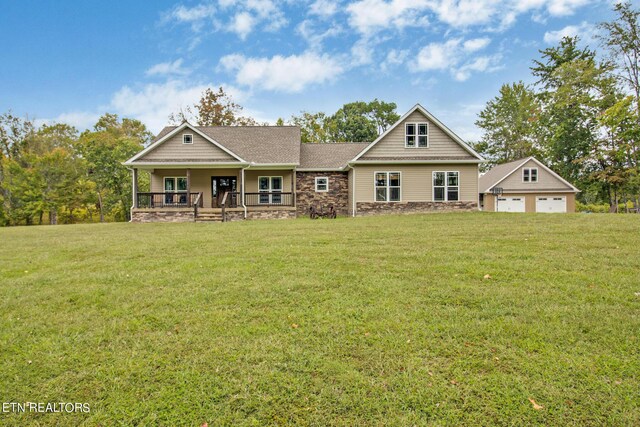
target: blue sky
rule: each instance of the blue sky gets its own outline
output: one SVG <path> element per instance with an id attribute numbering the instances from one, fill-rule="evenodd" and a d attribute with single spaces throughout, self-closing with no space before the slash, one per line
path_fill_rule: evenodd
<path id="1" fill-rule="evenodd" d="M 4 1 L 0 1 L 0 38 L 3 42 L 5 60 L 0 68 L 0 111 L 9 110 L 42 121 L 64 121 L 82 129 L 90 127 L 104 111 L 140 119 L 154 132 L 160 131 L 170 113 L 195 102 L 204 88 L 222 86 L 257 120 L 273 122 L 304 110 L 332 112 L 348 101 L 379 99 L 396 102 L 401 115 L 418 101 L 464 138 L 473 140 L 481 136 L 473 121 L 486 102 L 496 95 L 502 83 L 520 80 L 532 82 L 528 68 L 540 49 L 556 44 L 562 35 L 578 35 L 594 47 L 595 23 L 612 18 L 610 1 L 570 0 L 281 0 L 145 1 Z"/>

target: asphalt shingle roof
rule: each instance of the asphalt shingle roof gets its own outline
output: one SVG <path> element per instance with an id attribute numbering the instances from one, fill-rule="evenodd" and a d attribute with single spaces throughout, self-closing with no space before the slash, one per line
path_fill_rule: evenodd
<path id="1" fill-rule="evenodd" d="M 211 127 L 195 126 L 195 128 L 208 136 L 241 158 L 249 162 L 264 164 L 298 164 L 300 160 L 300 128 L 293 126 L 237 126 Z M 153 142 L 162 138 L 175 129 L 176 125 L 164 128 L 156 137 Z"/>
<path id="2" fill-rule="evenodd" d="M 300 149 L 300 168 L 318 168 L 337 169 L 345 167 L 347 163 L 359 154 L 370 143 L 303 143 Z"/>
<path id="3" fill-rule="evenodd" d="M 495 183 L 501 180 L 522 164 L 529 160 L 529 158 L 525 158 L 502 164 L 497 165 L 483 175 L 479 177 L 479 187 L 480 193 L 484 193 L 488 192 Z"/>

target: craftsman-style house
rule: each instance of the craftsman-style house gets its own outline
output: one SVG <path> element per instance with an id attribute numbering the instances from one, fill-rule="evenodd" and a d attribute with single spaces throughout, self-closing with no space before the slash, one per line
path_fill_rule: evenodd
<path id="1" fill-rule="evenodd" d="M 478 210 L 478 165 L 484 160 L 471 147 L 420 105 L 416 105 L 374 141 L 367 143 L 302 144 L 299 127 L 285 126 L 222 127 L 197 127 L 185 122 L 178 127 L 165 127 L 149 146 L 124 163 L 133 171 L 133 196 L 132 221 L 163 221 L 228 220 L 270 218 L 291 218 L 306 214 L 312 205 L 323 210 L 333 206 L 339 215 L 357 216 L 384 213 L 423 212 L 438 210 Z M 138 177 L 141 172 L 150 173 L 150 192 L 138 192 Z"/>

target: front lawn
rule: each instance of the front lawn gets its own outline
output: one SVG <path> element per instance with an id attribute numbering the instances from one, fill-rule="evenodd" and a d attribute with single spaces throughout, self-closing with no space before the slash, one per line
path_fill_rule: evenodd
<path id="1" fill-rule="evenodd" d="M 0 425 L 166 425 L 363 425 L 640 425 L 640 215 L 557 215 L 466 213 L 376 217 L 353 219 L 170 224 L 117 224 L 0 228 L 0 394 L 2 402 L 87 402 L 91 412 L 71 414 L 0 413 Z"/>

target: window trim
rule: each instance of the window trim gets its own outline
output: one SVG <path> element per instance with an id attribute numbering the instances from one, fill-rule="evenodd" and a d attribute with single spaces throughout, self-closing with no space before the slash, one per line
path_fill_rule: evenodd
<path id="1" fill-rule="evenodd" d="M 182 143 L 186 145 L 192 145 L 193 143 L 193 134 L 182 134 Z M 191 138 L 191 142 L 185 142 L 185 139 L 187 136 Z"/>
<path id="2" fill-rule="evenodd" d="M 405 122 L 405 127 L 404 144 L 405 148 L 409 149 L 413 149 L 417 148 L 421 149 L 430 148 L 429 133 L 429 128 L 430 130 L 429 122 Z M 426 146 L 420 146 L 419 144 L 419 136 L 426 136 Z M 426 126 L 426 135 L 419 135 L 419 126 L 424 125 Z M 415 134 L 410 135 L 406 132 L 409 125 L 413 125 L 415 130 Z M 408 136 L 414 136 L 415 140 L 413 146 L 407 145 Z"/>
<path id="3" fill-rule="evenodd" d="M 185 193 L 187 192 L 186 188 L 185 190 L 178 190 L 178 179 L 185 179 L 186 181 L 187 177 L 185 176 L 164 176 L 163 179 L 163 192 L 171 194 L 172 193 Z M 174 186 L 175 190 L 173 191 L 167 191 L 166 188 L 166 180 L 171 178 L 174 182 Z"/>
<path id="4" fill-rule="evenodd" d="M 402 202 L 402 184 L 403 180 L 401 171 L 374 171 L 373 176 L 373 199 L 375 203 L 397 203 Z M 386 186 L 382 187 L 377 186 L 376 177 L 378 173 L 383 173 L 387 175 L 386 182 Z M 396 172 L 399 176 L 400 182 L 400 186 L 391 186 L 390 183 L 389 174 L 396 174 Z M 387 194 L 386 200 L 377 200 L 376 191 L 379 188 L 386 188 L 387 190 L 386 194 Z M 390 188 L 399 188 L 399 200 L 390 200 Z"/>
<path id="5" fill-rule="evenodd" d="M 521 177 L 523 183 L 535 183 L 539 182 L 539 172 L 538 167 L 528 167 L 526 168 L 522 168 L 522 173 Z M 532 175 L 531 171 L 532 171 L 534 170 L 537 172 L 535 173 L 536 179 L 532 181 Z M 528 180 L 525 180 L 525 171 L 528 171 L 529 175 L 528 176 Z"/>
<path id="6" fill-rule="evenodd" d="M 272 204 L 273 196 L 275 194 L 282 193 L 284 185 L 284 180 L 283 176 L 273 175 L 275 176 L 258 176 L 258 193 L 267 193 L 268 197 L 266 202 L 262 202 L 262 198 L 258 197 L 259 204 L 267 205 Z M 260 180 L 267 177 L 269 185 L 269 190 L 264 190 L 260 189 Z M 281 186 L 280 190 L 273 191 L 273 178 L 280 178 Z"/>
<path id="7" fill-rule="evenodd" d="M 319 193 L 329 192 L 329 177 L 325 176 L 318 176 L 314 178 L 315 184 L 315 192 L 321 192 Z M 322 179 L 326 180 L 326 189 L 324 190 L 319 190 L 318 187 L 318 181 L 320 180 Z"/>
<path id="8" fill-rule="evenodd" d="M 452 170 L 444 171 L 440 170 L 432 171 L 432 202 L 438 202 L 461 201 L 460 192 L 461 192 L 460 187 L 461 187 L 460 182 L 460 177 L 461 175 L 459 170 Z M 458 196 L 457 200 L 449 200 L 448 197 L 449 188 L 448 179 L 448 173 L 456 173 L 458 180 L 458 185 L 450 187 L 457 187 L 458 192 Z M 444 186 L 436 186 L 439 188 L 444 188 L 444 200 L 435 200 L 435 189 L 436 187 L 434 183 L 436 173 L 445 173 L 444 182 Z"/>

